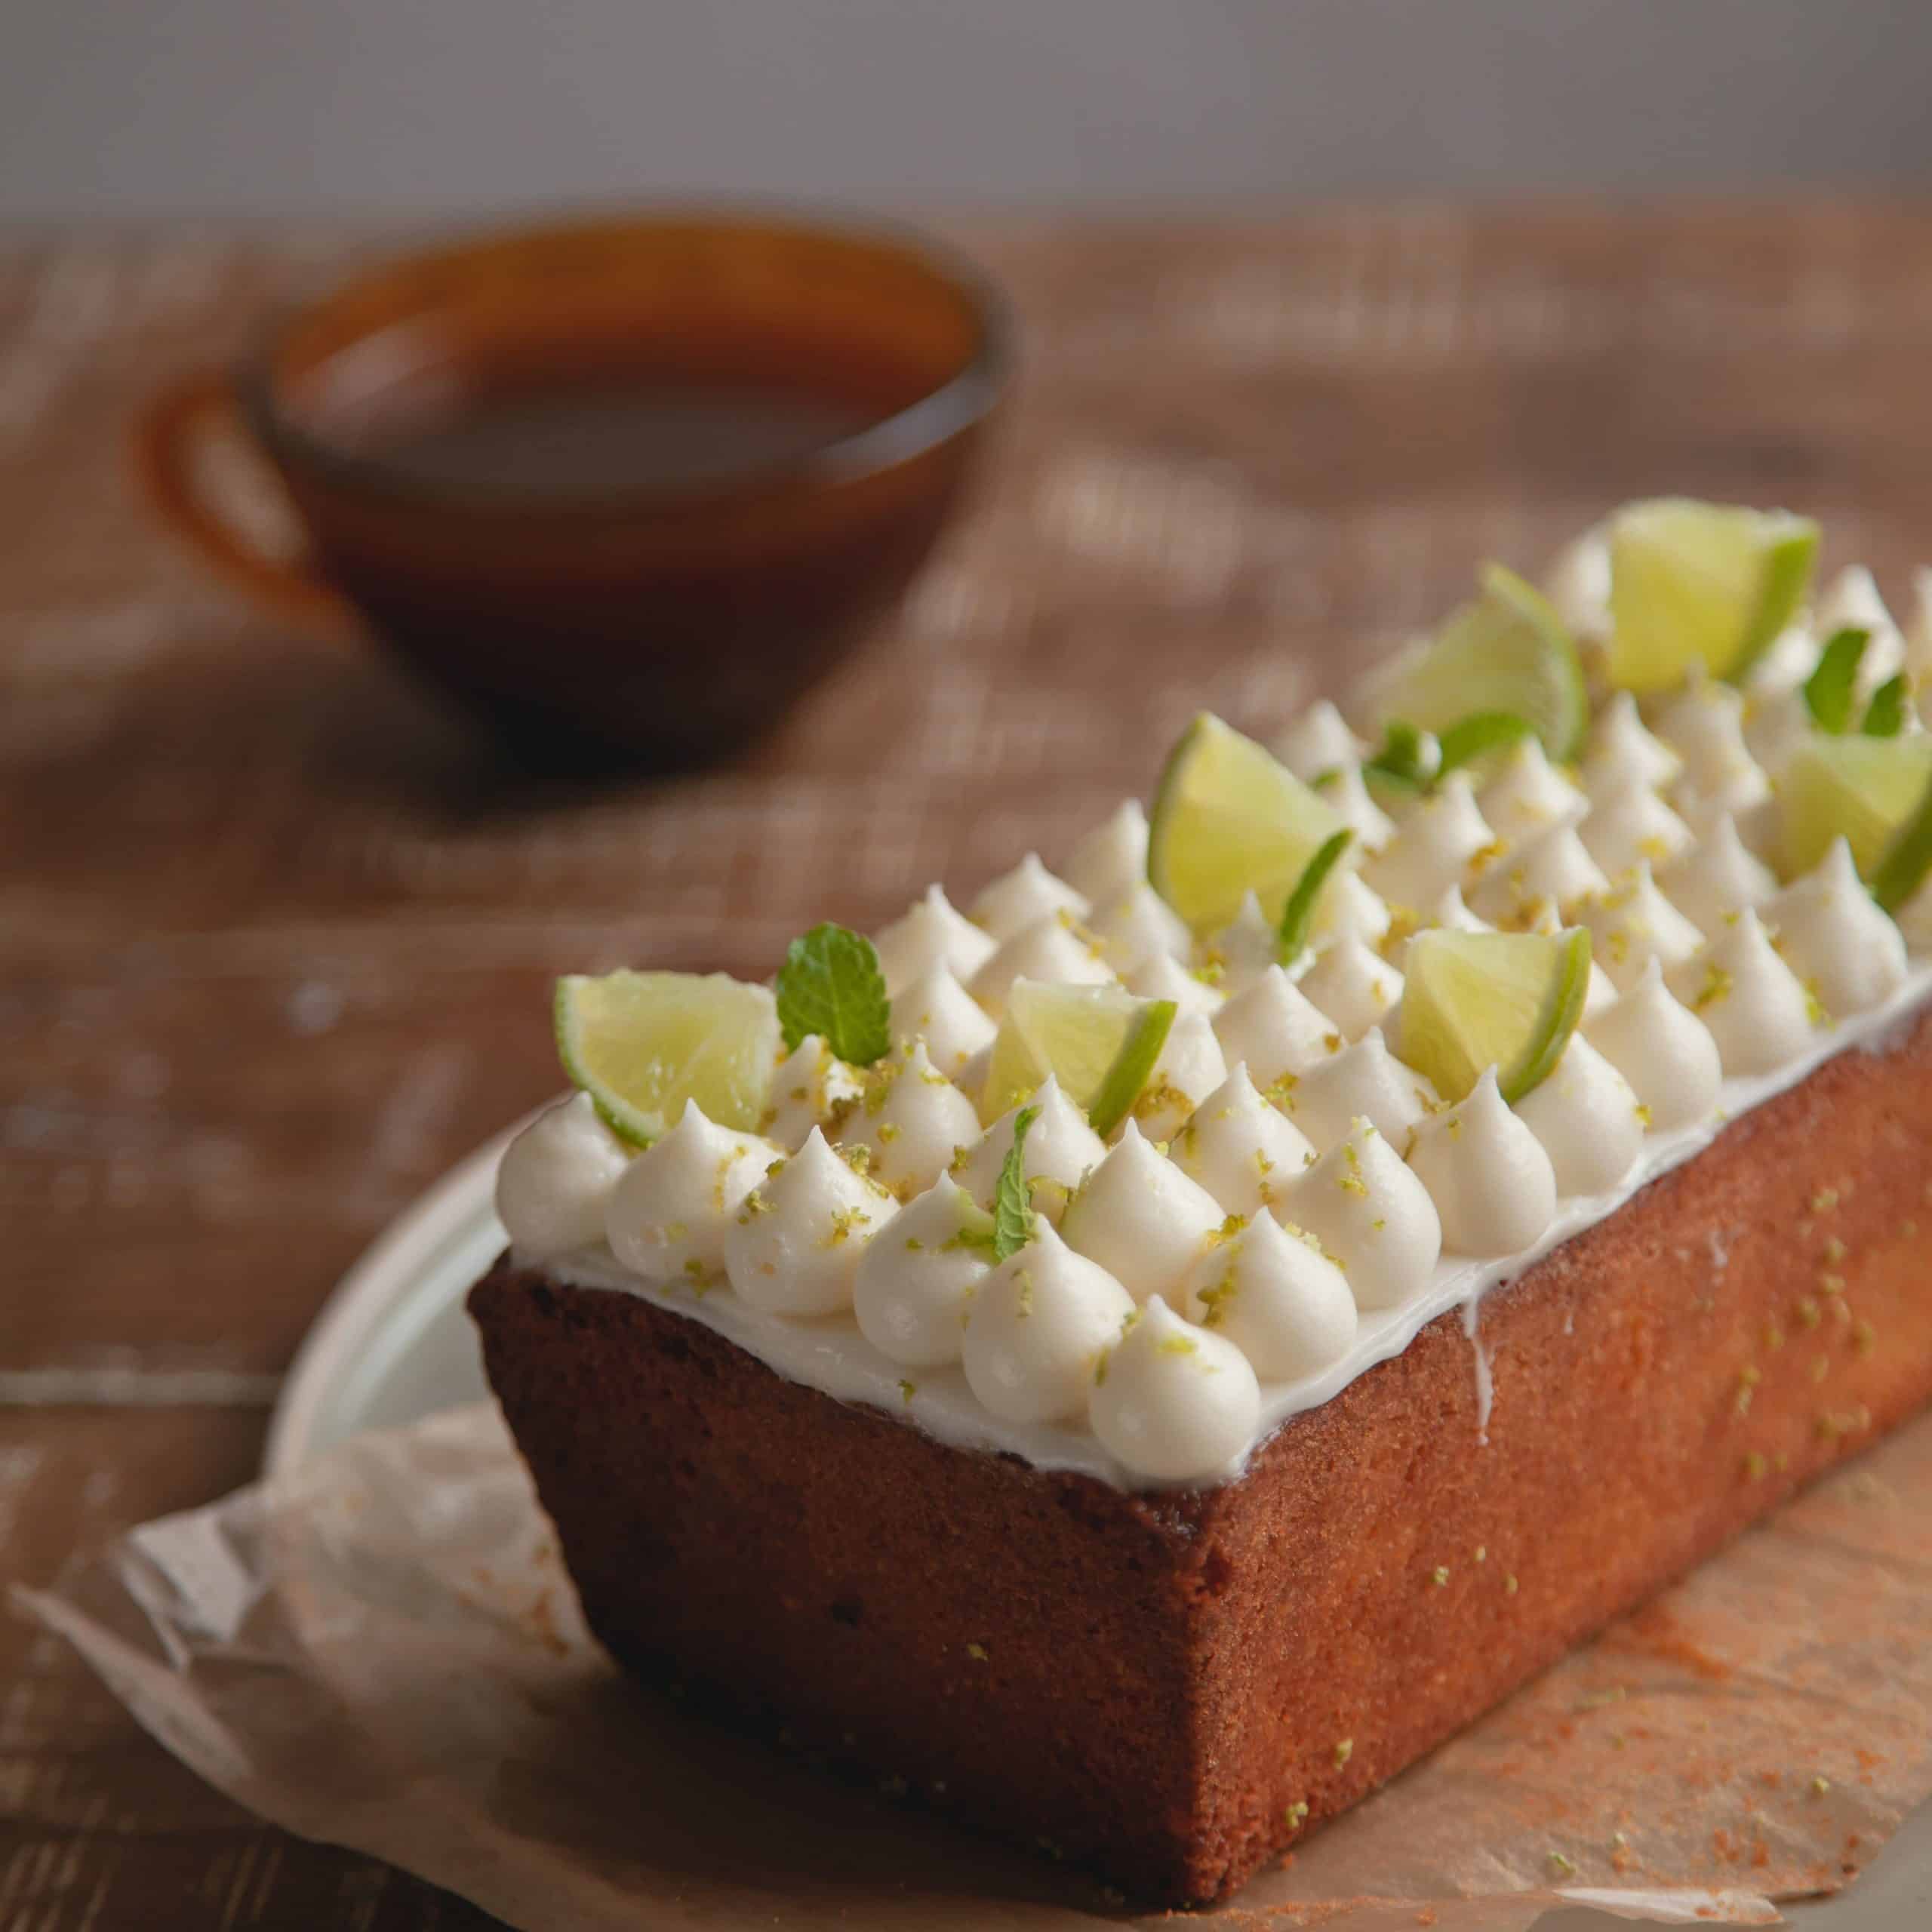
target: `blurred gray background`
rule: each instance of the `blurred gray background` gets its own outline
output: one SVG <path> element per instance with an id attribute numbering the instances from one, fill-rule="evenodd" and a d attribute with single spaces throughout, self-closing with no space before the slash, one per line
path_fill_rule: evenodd
<path id="1" fill-rule="evenodd" d="M 0 214 L 439 211 L 700 189 L 971 205 L 1041 200 L 1146 204 L 1383 191 L 1512 193 L 1921 183 L 1932 177 L 1932 5 L 1925 0 L 7 0 L 0 48 Z"/>

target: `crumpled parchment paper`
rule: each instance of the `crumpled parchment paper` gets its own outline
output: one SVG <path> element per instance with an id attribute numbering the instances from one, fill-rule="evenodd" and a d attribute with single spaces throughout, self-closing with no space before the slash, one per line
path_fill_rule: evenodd
<path id="1" fill-rule="evenodd" d="M 476 1405 L 349 1442 L 297 1475 L 130 1531 L 60 1593 L 17 1592 L 23 1607 L 73 1642 L 149 1732 L 212 1784 L 291 1832 L 382 1856 L 534 1932 L 706 1927 L 1032 1932 L 1147 1923 L 1083 1878 L 703 1726 L 620 1676 L 586 1634 L 552 1534 L 494 1407 Z M 1932 1417 L 1827 1481 L 1262 1875 L 1213 1916 L 1230 1926 L 1515 1932 L 1554 1903 L 1592 1903 L 1633 1918 L 1773 1922 L 1775 1899 L 1837 1887 L 1869 1860 L 1932 1783 Z"/>

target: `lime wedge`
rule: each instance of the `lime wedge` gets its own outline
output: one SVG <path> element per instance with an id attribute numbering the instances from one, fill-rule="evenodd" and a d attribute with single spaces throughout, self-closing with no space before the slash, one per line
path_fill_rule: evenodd
<path id="1" fill-rule="evenodd" d="M 1140 998 L 1115 986 L 1069 986 L 1023 979 L 1014 982 L 990 1054 L 981 1113 L 995 1120 L 1054 1075 L 1068 1097 L 1085 1109 L 1094 1131 L 1105 1137 L 1126 1115 L 1152 1073 L 1177 1012 L 1172 1000 Z"/>
<path id="2" fill-rule="evenodd" d="M 1398 720 L 1441 735 L 1476 713 L 1520 716 L 1536 732 L 1551 757 L 1563 761 L 1574 755 L 1587 722 L 1587 697 L 1577 649 L 1562 621 L 1543 595 L 1515 573 L 1491 562 L 1478 574 L 1481 595 L 1452 614 L 1436 636 L 1374 679 L 1367 699 L 1377 730 Z"/>
<path id="3" fill-rule="evenodd" d="M 1713 676 L 1734 678 L 1787 626 L 1806 597 L 1820 537 L 1815 523 L 1787 513 L 1715 506 L 1683 499 L 1665 499 L 1629 505 L 1613 518 L 1611 533 L 1612 633 L 1607 669 L 1612 684 L 1641 694 L 1673 688 L 1698 663 Z"/>
<path id="4" fill-rule="evenodd" d="M 1932 866 L 1932 785 L 1928 785 L 1915 809 L 1888 843 L 1873 869 L 1869 882 L 1872 896 L 1881 908 L 1894 914 L 1912 898 Z"/>
<path id="5" fill-rule="evenodd" d="M 1278 922 L 1286 900 L 1316 851 L 1347 825 L 1337 812 L 1257 744 L 1205 712 L 1189 725 L 1170 754 L 1151 811 L 1148 869 L 1150 883 L 1198 934 L 1217 931 L 1235 918 L 1246 891 L 1254 890 L 1271 925 Z"/>
<path id="6" fill-rule="evenodd" d="M 1807 872 L 1823 857 L 1836 836 L 1845 835 L 1861 875 L 1872 880 L 1897 840 L 1900 851 L 1888 882 L 1894 891 L 1912 862 L 1902 835 L 1924 806 L 1932 778 L 1932 736 L 1878 737 L 1814 734 L 1789 758 L 1777 782 L 1780 861 L 1788 878 Z"/>
<path id="7" fill-rule="evenodd" d="M 719 974 L 621 971 L 601 977 L 568 976 L 558 981 L 553 1011 L 559 1056 L 568 1078 L 590 1096 L 598 1113 L 614 1132 L 633 1145 L 647 1145 L 675 1124 L 687 1100 L 694 1100 L 711 1120 L 742 1130 L 756 1128 L 762 1115 L 781 1039 L 771 991 Z"/>
<path id="8" fill-rule="evenodd" d="M 1492 934 L 1433 928 L 1416 935 L 1403 961 L 1406 980 L 1399 1016 L 1402 1059 L 1431 1079 L 1445 1100 L 1457 1100 L 1468 1094 L 1487 1067 L 1495 1066 L 1503 1098 L 1513 1103 L 1531 1091 L 1552 1071 L 1580 1021 L 1589 983 L 1592 952 L 1588 931 L 1574 928 L 1557 934 Z"/>

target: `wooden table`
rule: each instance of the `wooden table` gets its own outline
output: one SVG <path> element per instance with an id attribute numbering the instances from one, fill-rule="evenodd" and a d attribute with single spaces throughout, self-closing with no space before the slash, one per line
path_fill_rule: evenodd
<path id="1" fill-rule="evenodd" d="M 45 1582 L 123 1525 L 212 1497 L 251 1475 L 281 1372 L 330 1285 L 368 1239 L 448 1162 L 558 1085 L 544 1012 L 552 974 L 628 961 L 768 972 L 786 937 L 818 918 L 878 922 L 934 875 L 971 887 L 1033 844 L 1051 857 L 1084 819 L 1149 780 L 1163 746 L 1198 705 L 1264 726 L 1382 641 L 1443 611 L 1485 555 L 1527 565 L 1620 498 L 1667 490 L 1809 507 L 1826 519 L 1829 561 L 1866 558 L 1897 600 L 1932 542 L 1932 211 L 1826 204 L 1628 214 L 1384 208 L 1224 222 L 1004 221 L 958 232 L 1011 287 L 1026 322 L 1027 374 L 982 495 L 869 657 L 818 691 L 777 740 L 734 770 L 584 791 L 518 780 L 368 653 L 301 637 L 254 617 L 168 552 L 133 500 L 121 457 L 128 414 L 164 374 L 233 351 L 266 309 L 371 243 L 352 232 L 164 226 L 0 238 L 0 1575 Z M 389 1869 L 263 1828 L 174 1764 L 54 1640 L 0 1618 L 0 1926 L 467 1927 L 482 1915 Z"/>

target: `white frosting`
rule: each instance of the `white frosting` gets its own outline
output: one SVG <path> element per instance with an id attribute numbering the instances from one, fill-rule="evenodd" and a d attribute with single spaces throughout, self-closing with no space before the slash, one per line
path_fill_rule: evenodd
<path id="1" fill-rule="evenodd" d="M 1863 565 L 1852 565 L 1842 568 L 1819 598 L 1813 626 L 1818 639 L 1826 641 L 1837 631 L 1851 626 L 1866 630 L 1869 637 L 1859 666 L 1858 688 L 1865 696 L 1902 668 L 1905 661 L 1904 640 L 1881 595 L 1870 571 Z"/>
<path id="2" fill-rule="evenodd" d="M 1666 707 L 1659 721 L 1659 732 L 1683 761 L 1678 784 L 1706 795 L 1715 792 L 1739 767 L 1754 767 L 1743 734 L 1742 723 L 1744 701 L 1741 694 L 1728 684 L 1697 676 Z"/>
<path id="3" fill-rule="evenodd" d="M 1578 826 L 1578 835 L 1588 852 L 1609 878 L 1615 879 L 1642 861 L 1659 869 L 1684 853 L 1694 842 L 1693 832 L 1647 783 L 1633 780 L 1617 789 L 1603 793 Z"/>
<path id="4" fill-rule="evenodd" d="M 1300 1072 L 1344 1044 L 1343 1038 L 1333 1022 L 1288 978 L 1280 965 L 1270 965 L 1247 990 L 1232 997 L 1214 1017 L 1214 1027 L 1226 1060 L 1244 1063 L 1258 1084 L 1272 1087 L 1286 1074 Z"/>
<path id="5" fill-rule="evenodd" d="M 1318 947 L 1344 936 L 1355 938 L 1373 947 L 1379 944 L 1391 929 L 1392 913 L 1386 902 L 1352 869 L 1341 869 L 1331 875 L 1317 903 L 1312 926 L 1312 941 Z"/>
<path id="6" fill-rule="evenodd" d="M 1546 574 L 1545 593 L 1567 628 L 1578 637 L 1595 640 L 1608 638 L 1612 628 L 1611 594 L 1613 578 L 1611 544 L 1604 528 L 1598 525 L 1583 533 L 1560 549 Z"/>
<path id="7" fill-rule="evenodd" d="M 1181 964 L 1170 953 L 1158 951 L 1137 961 L 1126 974 L 1126 983 L 1131 991 L 1143 998 L 1172 1000 L 1179 1013 L 1211 1015 L 1225 1003 L 1223 994 Z"/>
<path id="8" fill-rule="evenodd" d="M 1740 683 L 1749 699 L 1766 699 L 1789 693 L 1804 683 L 1815 668 L 1820 654 L 1820 645 L 1807 623 L 1801 619 L 1786 627 L 1757 654 L 1746 669 Z"/>
<path id="9" fill-rule="evenodd" d="M 1066 1422 L 1084 1414 L 1095 1364 L 1135 1311 L 1131 1297 L 1103 1267 L 1069 1249 L 1045 1221 L 1035 1218 L 1033 1241 L 989 1272 L 971 1300 L 963 1341 L 962 1363 L 971 1391 L 992 1417 L 1014 1422 Z"/>
<path id="10" fill-rule="evenodd" d="M 1799 980 L 1776 952 L 1755 910 L 1746 909 L 1698 954 L 1681 965 L 1671 977 L 1672 987 L 1703 1023 L 1717 1044 L 1724 1071 L 1730 1077 L 1769 1072 L 1803 1054 L 1814 1031 L 1814 1003 Z"/>
<path id="11" fill-rule="evenodd" d="M 630 1158 L 629 1151 L 604 1126 L 588 1094 L 579 1093 L 544 1111 L 512 1141 L 499 1164 L 495 1185 L 495 1209 L 520 1257 L 539 1262 L 597 1244 L 603 1239 L 608 1203 Z"/>
<path id="12" fill-rule="evenodd" d="M 1909 968 L 1906 942 L 1897 924 L 1875 903 L 1859 877 L 1847 841 L 1840 837 L 1814 870 L 1788 887 L 1764 909 L 1786 959 L 1834 1019 L 1866 1011 L 1891 995 L 1904 981 Z"/>
<path id="13" fill-rule="evenodd" d="M 1524 924 L 1543 905 L 1564 909 L 1609 889 L 1609 881 L 1585 847 L 1573 824 L 1559 823 L 1538 835 L 1491 869 L 1477 889 L 1473 902 L 1478 912 L 1505 925 Z"/>
<path id="14" fill-rule="evenodd" d="M 1177 1135 L 1198 1104 L 1222 1084 L 1229 1072 L 1226 1059 L 1208 1016 L 1199 1012 L 1177 1014 L 1146 1084 L 1133 1109 L 1133 1116 L 1149 1139 L 1165 1141 Z"/>
<path id="15" fill-rule="evenodd" d="M 1691 850 L 1657 875 L 1657 884 L 1673 905 L 1709 938 L 1715 935 L 1730 914 L 1764 904 L 1777 891 L 1777 879 L 1769 867 L 1743 845 L 1733 814 L 1721 811 L 1713 817 Z"/>
<path id="16" fill-rule="evenodd" d="M 745 1196 L 724 1236 L 724 1261 L 731 1289 L 746 1303 L 772 1315 L 816 1316 L 832 1314 L 851 1305 L 856 1270 L 864 1247 L 891 1218 L 897 1205 L 884 1189 L 863 1178 L 814 1128 L 802 1146 Z"/>
<path id="17" fill-rule="evenodd" d="M 1310 1067 L 1298 1078 L 1287 1098 L 1295 1124 L 1319 1149 L 1327 1149 L 1346 1137 L 1358 1117 L 1369 1120 L 1395 1147 L 1405 1146 L 1409 1130 L 1438 1102 L 1435 1092 L 1427 1077 L 1404 1065 L 1388 1050 L 1380 1028 L 1371 1028 L 1357 1042 Z"/>
<path id="18" fill-rule="evenodd" d="M 1666 1133 L 1707 1119 L 1715 1103 L 1722 1075 L 1717 1045 L 1707 1028 L 1669 992 L 1663 981 L 1661 961 L 1652 957 L 1630 986 L 1606 1011 L 1584 1023 L 1589 1041 L 1624 1078 L 1649 1116 L 1652 1130 Z"/>
<path id="19" fill-rule="evenodd" d="M 1244 894 L 1235 918 L 1210 939 L 1204 953 L 1208 969 L 1217 973 L 1218 989 L 1228 998 L 1240 995 L 1278 961 L 1278 943 L 1276 927 L 1266 918 L 1256 895 L 1251 891 Z"/>
<path id="20" fill-rule="evenodd" d="M 1426 1121 L 1417 1131 L 1409 1155 L 1411 1168 L 1424 1184 L 1440 1215 L 1444 1245 L 1451 1251 L 1480 1257 L 1506 1254 L 1527 1247 L 1543 1232 L 1555 1213 L 1557 1190 L 1553 1163 L 1534 1134 L 1503 1102 L 1492 1068 L 1463 1101 Z"/>
<path id="21" fill-rule="evenodd" d="M 1355 835 L 1358 847 L 1370 853 L 1380 851 L 1396 833 L 1395 823 L 1380 807 L 1368 792 L 1359 765 L 1348 764 L 1337 766 L 1319 790 L 1321 798 Z"/>
<path id="22" fill-rule="evenodd" d="M 1749 700 L 1745 710 L 1743 725 L 1746 746 L 1754 760 L 1768 774 L 1779 773 L 1789 757 L 1810 735 L 1814 724 L 1801 688 L 1774 692 Z"/>
<path id="23" fill-rule="evenodd" d="M 1187 925 L 1143 880 L 1103 906 L 1094 918 L 1091 928 L 1101 943 L 1106 956 L 1117 969 L 1124 969 L 1150 954 L 1163 953 L 1179 960 L 1191 957 L 1193 939 Z"/>
<path id="24" fill-rule="evenodd" d="M 952 1078 L 958 1078 L 972 1057 L 989 1046 L 997 1032 L 996 1025 L 947 967 L 940 964 L 906 985 L 891 1000 L 891 1032 L 895 1048 L 921 1041 L 934 1064 Z"/>
<path id="25" fill-rule="evenodd" d="M 1551 765 L 1540 741 L 1533 736 L 1522 740 L 1509 752 L 1498 770 L 1478 796 L 1481 814 L 1506 851 L 1556 823 L 1571 821 L 1585 809 L 1586 801 L 1576 786 Z"/>
<path id="26" fill-rule="evenodd" d="M 1585 788 L 1593 800 L 1635 782 L 1660 789 L 1675 781 L 1684 768 L 1682 758 L 1644 727 L 1633 696 L 1619 691 L 1607 703 L 1589 731 L 1580 773 Z"/>
<path id="27" fill-rule="evenodd" d="M 1223 1082 L 1201 1102 L 1171 1144 L 1171 1153 L 1186 1174 L 1205 1189 L 1225 1214 L 1247 1216 L 1274 1204 L 1315 1157 L 1315 1150 L 1304 1134 L 1281 1110 L 1263 1099 L 1255 1088 L 1244 1064 L 1238 1064 Z"/>
<path id="28" fill-rule="evenodd" d="M 782 1151 L 774 1143 L 712 1123 L 691 1100 L 675 1127 L 630 1162 L 608 1199 L 605 1236 L 617 1260 L 627 1269 L 657 1281 L 705 1284 L 715 1278 L 724 1268 L 726 1238 L 741 1203 Z"/>
<path id="29" fill-rule="evenodd" d="M 1366 879 L 1390 904 L 1416 909 L 1432 903 L 1448 885 L 1465 882 L 1475 860 L 1500 844 L 1476 803 L 1466 773 L 1453 772 L 1404 820 L 1391 840 L 1364 868 Z"/>
<path id="30" fill-rule="evenodd" d="M 1137 1300 L 1171 1287 L 1183 1277 L 1225 1218 L 1225 1211 L 1207 1190 L 1152 1146 L 1131 1120 L 1118 1142 L 1076 1193 L 1060 1225 L 1067 1244 L 1107 1269 Z"/>
<path id="31" fill-rule="evenodd" d="M 1023 1146 L 1022 1164 L 1034 1209 L 1057 1224 L 1074 1189 L 1106 1158 L 1106 1146 L 1088 1124 L 1084 1112 L 1063 1093 L 1055 1077 L 1050 1076 L 1023 1106 L 1036 1110 Z M 952 1174 L 981 1206 L 991 1210 L 1001 1170 L 1011 1148 L 1020 1105 L 1003 1114 L 955 1164 Z"/>
<path id="32" fill-rule="evenodd" d="M 1274 739 L 1272 747 L 1275 755 L 1300 780 L 1309 784 L 1325 773 L 1340 768 L 1358 766 L 1369 749 L 1350 729 L 1339 709 L 1330 700 L 1321 699 L 1311 704 Z"/>
<path id="33" fill-rule="evenodd" d="M 915 1045 L 909 1054 L 897 1057 L 875 1071 L 862 1100 L 854 1105 L 841 1124 L 838 1137 L 844 1144 L 864 1146 L 871 1154 L 870 1177 L 903 1201 L 927 1189 L 946 1171 L 958 1149 L 975 1143 L 981 1132 L 977 1110 L 965 1094 L 935 1069 L 923 1045 Z"/>
<path id="34" fill-rule="evenodd" d="M 1343 1358 L 1355 1340 L 1358 1314 L 1345 1275 L 1312 1240 L 1287 1231 L 1270 1215 L 1263 1214 L 1200 1258 L 1185 1284 L 1183 1311 L 1188 1318 L 1235 1345 L 1263 1381 L 1294 1380 L 1318 1373 Z"/>
<path id="35" fill-rule="evenodd" d="M 1611 892 L 1598 899 L 1586 901 L 1578 909 L 1577 917 L 1592 932 L 1594 956 L 1620 992 L 1634 985 L 1647 962 L 1655 957 L 1667 971 L 1690 958 L 1705 943 L 1701 931 L 1672 905 L 1656 885 L 1647 862 L 1640 861 L 1632 874 Z"/>
<path id="36" fill-rule="evenodd" d="M 1185 1322 L 1157 1296 L 1147 1304 L 1119 1342 L 1097 1363 L 1088 1411 L 1093 1431 L 1101 1444 L 1136 1472 L 1166 1483 L 1198 1481 L 1225 1474 L 1243 1457 L 1259 1419 L 1261 1399 L 1254 1371 L 1239 1349 L 1215 1334 Z"/>
<path id="37" fill-rule="evenodd" d="M 1023 978 L 1065 985 L 1114 983 L 1117 976 L 1105 960 L 1099 944 L 1066 913 L 1050 912 L 1001 943 L 970 982 L 968 989 L 974 1001 L 996 1018 L 1003 1012 L 1006 998 L 1014 980 Z"/>
<path id="38" fill-rule="evenodd" d="M 1063 870 L 1066 881 L 1093 905 L 1112 901 L 1146 879 L 1149 832 L 1148 821 L 1138 800 L 1127 800 L 1075 845 Z"/>
<path id="39" fill-rule="evenodd" d="M 953 908 L 941 887 L 935 883 L 899 918 L 875 935 L 873 942 L 889 992 L 894 994 L 937 966 L 943 966 L 963 983 L 993 954 L 997 941 Z"/>
<path id="40" fill-rule="evenodd" d="M 813 1127 L 829 1123 L 835 1112 L 861 1092 L 863 1081 L 857 1071 L 835 1057 L 826 1042 L 817 1035 L 807 1035 L 792 1052 L 780 1061 L 773 1075 L 768 1106 L 761 1124 L 763 1134 L 787 1152 L 801 1144 Z"/>
<path id="41" fill-rule="evenodd" d="M 967 1309 L 977 1286 L 992 1266 L 993 1220 L 955 1181 L 943 1177 L 889 1220 L 861 1253 L 852 1288 L 854 1316 L 865 1340 L 892 1362 L 906 1367 L 929 1368 L 958 1361 L 961 1354 Z"/>
<path id="42" fill-rule="evenodd" d="M 1402 997 L 1404 976 L 1358 937 L 1346 934 L 1324 947 L 1298 982 L 1299 989 L 1328 1020 L 1345 1041 L 1355 1039 L 1380 1022 Z"/>
<path id="43" fill-rule="evenodd" d="M 1037 853 L 1029 853 L 1017 866 L 986 885 L 970 908 L 973 919 L 997 941 L 1004 942 L 1044 918 L 1063 912 L 1083 921 L 1091 912 L 1091 903 L 1085 895 L 1045 869 Z"/>
<path id="44" fill-rule="evenodd" d="M 1635 1164 L 1641 1151 L 1644 1123 L 1638 1097 L 1620 1070 L 1580 1034 L 1571 1038 L 1556 1066 L 1514 1109 L 1518 1118 L 1529 1128 L 1549 1158 L 1559 1195 L 1595 1195 L 1612 1190 Z"/>
<path id="45" fill-rule="evenodd" d="M 1278 1219 L 1312 1235 L 1343 1270 L 1358 1310 L 1385 1309 L 1399 1305 L 1426 1285 L 1440 1257 L 1443 1238 L 1441 1218 L 1425 1185 L 1371 1123 L 1364 1119 L 1301 1177 L 1276 1211 Z"/>

